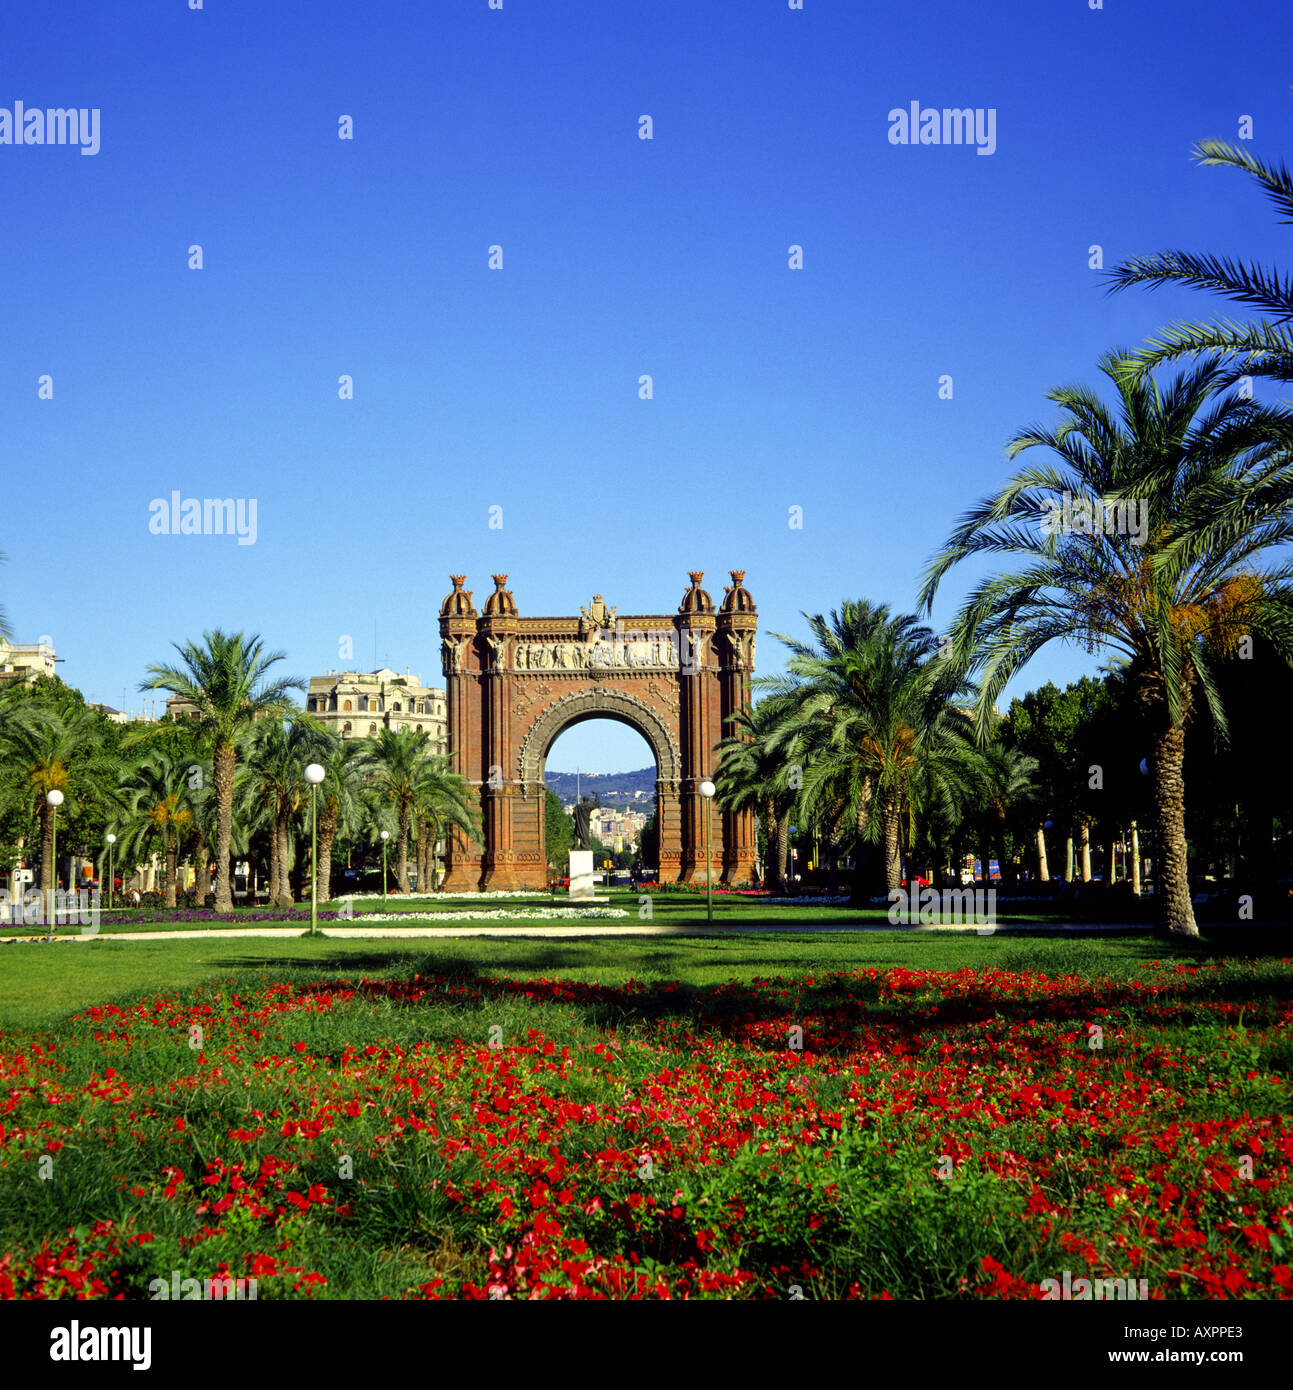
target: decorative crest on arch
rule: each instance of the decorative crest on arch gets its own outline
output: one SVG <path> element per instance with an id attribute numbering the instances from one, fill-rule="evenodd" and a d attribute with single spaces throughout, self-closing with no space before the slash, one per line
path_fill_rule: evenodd
<path id="1" fill-rule="evenodd" d="M 495 589 L 486 602 L 484 612 L 486 617 L 517 617 L 517 608 L 511 591 L 504 587 L 508 578 L 507 574 L 493 574 Z"/>
<path id="2" fill-rule="evenodd" d="M 691 587 L 684 595 L 678 611 L 683 614 L 696 613 L 713 613 L 714 607 L 710 594 L 700 586 L 705 574 L 703 570 L 689 572 Z"/>
<path id="3" fill-rule="evenodd" d="M 453 590 L 443 601 L 440 611 L 442 617 L 476 617 L 476 611 L 472 602 L 473 591 L 465 591 L 463 587 L 467 575 L 450 575 Z"/>

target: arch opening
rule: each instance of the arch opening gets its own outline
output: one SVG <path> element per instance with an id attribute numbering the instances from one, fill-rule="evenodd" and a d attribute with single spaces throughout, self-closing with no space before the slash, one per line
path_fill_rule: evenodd
<path id="1" fill-rule="evenodd" d="M 580 797 L 589 802 L 591 847 L 597 874 L 657 868 L 654 831 L 657 797 L 658 762 L 655 750 L 638 723 L 621 713 L 575 712 L 549 739 L 538 764 L 546 792 L 545 846 L 549 868 L 564 874 L 565 848 L 574 841 L 573 810 Z M 560 804 L 560 820 L 553 824 L 558 814 L 553 798 Z"/>

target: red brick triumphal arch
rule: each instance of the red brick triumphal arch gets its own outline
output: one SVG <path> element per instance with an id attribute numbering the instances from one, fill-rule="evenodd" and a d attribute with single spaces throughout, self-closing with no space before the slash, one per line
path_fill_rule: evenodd
<path id="1" fill-rule="evenodd" d="M 744 571 L 735 571 L 717 610 L 697 570 L 675 614 L 621 617 L 597 595 L 578 617 L 522 617 L 502 574 L 479 613 L 462 575 L 451 576 L 453 588 L 439 610 L 450 750 L 455 769 L 480 788 L 484 833 L 483 851 L 455 835 L 447 847 L 445 888 L 458 891 L 542 888 L 547 880 L 544 769 L 549 750 L 561 731 L 583 720 L 611 717 L 641 732 L 653 752 L 657 768 L 656 801 L 661 882 L 704 880 L 708 874 L 728 883 L 749 881 L 756 855 L 753 814 L 714 810 L 710 863 L 706 866 L 704 804 L 699 785 L 717 771 L 717 747 L 733 714 L 749 707 L 757 624 L 755 604 L 743 585 Z"/>

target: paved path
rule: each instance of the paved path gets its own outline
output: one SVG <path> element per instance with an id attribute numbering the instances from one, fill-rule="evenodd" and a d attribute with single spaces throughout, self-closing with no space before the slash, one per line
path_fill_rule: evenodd
<path id="1" fill-rule="evenodd" d="M 340 928 L 329 922 L 320 928 L 320 935 L 335 940 L 356 938 L 424 939 L 474 937 L 499 937 L 570 938 L 618 936 L 831 934 L 904 931 L 918 934 L 939 931 L 973 932 L 984 935 L 1044 932 L 1058 934 L 1078 931 L 1151 932 L 1150 925 L 1128 923 L 1002 924 L 998 926 L 898 926 L 883 924 L 790 923 L 731 925 L 633 923 L 624 925 L 579 924 L 418 927 L 382 926 L 355 926 Z M 265 925 L 234 928 L 140 932 L 107 931 L 94 934 L 57 934 L 56 942 L 196 940 L 219 938 L 247 938 L 298 939 L 309 931 L 297 925 L 282 927 Z M 0 936 L 0 944 L 45 940 L 42 936 Z"/>

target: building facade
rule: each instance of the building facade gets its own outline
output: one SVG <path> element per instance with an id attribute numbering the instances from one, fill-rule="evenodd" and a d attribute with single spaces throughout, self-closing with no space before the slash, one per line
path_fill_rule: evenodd
<path id="1" fill-rule="evenodd" d="M 31 685 L 41 675 L 52 677 L 56 675 L 56 658 L 54 645 L 43 641 L 31 644 L 10 644 L 0 637 L 0 685 L 21 681 Z"/>
<path id="2" fill-rule="evenodd" d="M 305 710 L 344 739 L 375 736 L 380 728 L 409 729 L 429 735 L 432 751 L 441 755 L 447 751 L 446 691 L 422 685 L 420 678 L 408 670 L 402 675 L 386 667 L 374 672 L 336 672 L 310 679 Z"/>

